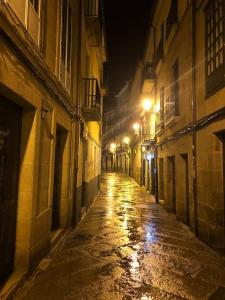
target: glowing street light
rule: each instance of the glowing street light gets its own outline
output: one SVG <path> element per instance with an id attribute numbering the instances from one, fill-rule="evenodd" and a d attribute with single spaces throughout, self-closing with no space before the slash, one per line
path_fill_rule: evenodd
<path id="1" fill-rule="evenodd" d="M 145 99 L 142 104 L 143 108 L 145 111 L 149 111 L 151 109 L 152 105 L 152 103 L 150 99 Z"/>
<path id="2" fill-rule="evenodd" d="M 130 140 L 130 138 L 129 137 L 125 137 L 124 136 L 123 141 L 125 144 L 129 144 Z"/>
<path id="3" fill-rule="evenodd" d="M 133 129 L 136 131 L 138 131 L 140 127 L 140 124 L 138 123 L 134 123 L 133 125 Z"/>
<path id="4" fill-rule="evenodd" d="M 114 143 L 113 142 L 110 146 L 111 153 L 112 151 L 113 153 L 116 148 L 116 144 Z"/>

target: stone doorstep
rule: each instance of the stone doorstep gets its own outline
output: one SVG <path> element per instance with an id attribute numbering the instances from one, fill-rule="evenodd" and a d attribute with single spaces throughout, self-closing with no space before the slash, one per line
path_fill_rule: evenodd
<path id="1" fill-rule="evenodd" d="M 0 300 L 10 300 L 13 295 L 16 291 L 28 278 L 32 276 L 35 272 L 42 271 L 42 266 L 45 265 L 46 260 L 48 260 L 56 251 L 60 250 L 70 233 L 70 232 L 75 229 L 71 227 L 67 230 L 59 230 L 53 237 L 51 241 L 51 249 L 48 255 L 41 260 L 36 268 L 30 273 L 24 270 L 18 271 L 13 271 L 13 272 L 0 290 Z M 89 210 L 101 192 L 99 190 L 97 194 L 94 198 L 90 206 L 83 212 L 82 217 L 80 221 L 76 227 L 80 227 L 79 226 L 82 222 L 82 221 L 86 216 Z"/>
<path id="2" fill-rule="evenodd" d="M 59 230 L 57 234 L 55 234 L 55 235 L 51 241 L 51 248 L 49 254 L 41 260 L 37 266 L 34 270 L 30 272 L 25 270 L 14 270 L 8 279 L 0 290 L 0 300 L 9 300 L 13 298 L 11 298 L 18 289 L 30 276 L 39 270 L 40 272 L 42 269 L 42 267 L 38 267 L 45 264 L 46 259 L 50 257 L 54 253 L 61 248 L 61 247 L 64 243 L 65 240 L 73 229 L 72 227 L 67 230 Z"/>
<path id="3" fill-rule="evenodd" d="M 13 271 L 9 278 L 0 290 L 0 300 L 3 300 L 10 299 L 10 295 L 11 297 L 14 291 L 15 292 L 23 282 L 27 279 L 26 272 L 27 271 Z"/>

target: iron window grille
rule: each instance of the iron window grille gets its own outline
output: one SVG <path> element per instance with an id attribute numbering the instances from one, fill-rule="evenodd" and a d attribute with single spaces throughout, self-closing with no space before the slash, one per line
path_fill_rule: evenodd
<path id="1" fill-rule="evenodd" d="M 97 79 L 93 78 L 85 78 L 84 81 L 84 106 L 90 108 L 97 107 L 101 108 L 100 107 L 101 98 L 100 91 Z"/>

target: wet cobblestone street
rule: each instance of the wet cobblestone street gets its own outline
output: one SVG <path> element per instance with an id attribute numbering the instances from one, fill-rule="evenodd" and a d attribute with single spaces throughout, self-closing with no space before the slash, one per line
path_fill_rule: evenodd
<path id="1" fill-rule="evenodd" d="M 140 299 L 144 300 L 167 299 L 225 299 L 225 259 L 194 237 L 185 225 L 177 221 L 174 215 L 167 212 L 161 206 L 154 203 L 154 199 L 131 179 L 119 174 L 108 173 L 102 176 L 101 192 L 89 211 L 86 217 L 76 230 L 72 231 L 60 249 L 41 263 L 37 271 L 24 285 L 13 298 L 26 300 L 65 299 Z"/>

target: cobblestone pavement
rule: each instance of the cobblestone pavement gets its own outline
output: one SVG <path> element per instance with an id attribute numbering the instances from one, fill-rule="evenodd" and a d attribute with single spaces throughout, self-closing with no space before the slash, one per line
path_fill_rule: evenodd
<path id="1" fill-rule="evenodd" d="M 102 176 L 101 193 L 89 211 L 86 217 L 76 230 L 72 231 L 60 250 L 43 261 L 36 272 L 15 295 L 14 299 L 38 300 L 53 299 L 85 299 L 140 299 L 144 300 L 167 299 L 225 299 L 225 259 L 198 240 L 194 236 L 183 224 L 176 221 L 175 216 L 166 212 L 160 205 L 155 204 L 150 195 L 141 188 L 131 179 L 118 174 L 109 173 Z"/>

